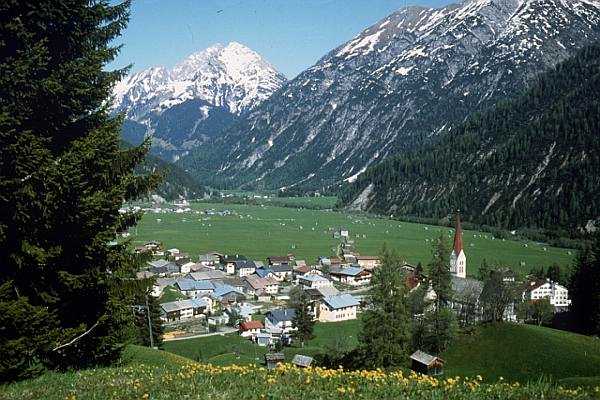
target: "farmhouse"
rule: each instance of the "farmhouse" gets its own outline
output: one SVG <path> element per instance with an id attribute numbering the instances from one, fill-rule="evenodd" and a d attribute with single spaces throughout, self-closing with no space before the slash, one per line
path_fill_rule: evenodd
<path id="1" fill-rule="evenodd" d="M 176 279 L 175 285 L 180 291 L 189 297 L 197 298 L 212 294 L 215 288 L 213 282 L 206 280 L 197 281 L 189 278 Z"/>
<path id="2" fill-rule="evenodd" d="M 271 267 L 271 270 L 273 274 L 275 279 L 281 282 L 282 281 L 292 278 L 293 270 L 292 266 L 288 264 L 284 264 L 280 265 L 276 265 Z"/>
<path id="3" fill-rule="evenodd" d="M 349 294 L 340 294 L 332 296 L 326 296 L 321 300 L 317 319 L 322 322 L 335 322 L 356 319 L 359 302 L 356 298 Z"/>
<path id="4" fill-rule="evenodd" d="M 211 296 L 216 300 L 222 303 L 236 303 L 242 301 L 246 299 L 245 295 L 234 287 L 226 284 L 216 286 L 214 291 Z"/>
<path id="5" fill-rule="evenodd" d="M 262 278 L 271 278 L 276 279 L 276 276 L 271 268 L 262 267 L 256 269 L 255 274 Z"/>
<path id="6" fill-rule="evenodd" d="M 223 279 L 227 276 L 223 271 L 215 270 L 208 268 L 195 272 L 192 272 L 187 275 L 187 277 L 198 281 L 203 280 L 214 280 Z"/>
<path id="7" fill-rule="evenodd" d="M 550 303 L 556 308 L 560 310 L 569 307 L 571 303 L 569 297 L 567 288 L 548 279 L 546 280 L 539 280 L 529 281 L 526 286 L 522 296 L 524 300 L 528 300 L 549 299 Z"/>
<path id="8" fill-rule="evenodd" d="M 175 264 L 179 267 L 180 271 L 180 273 L 185 274 L 189 273 L 191 272 L 191 268 L 196 265 L 195 263 L 190 261 L 186 258 L 183 258 L 176 261 L 175 260 Z"/>
<path id="9" fill-rule="evenodd" d="M 318 275 L 309 274 L 298 277 L 298 281 L 299 285 L 301 285 L 303 289 L 315 289 L 328 286 L 333 286 L 333 283 L 325 277 Z"/>
<path id="10" fill-rule="evenodd" d="M 166 322 L 177 322 L 189 320 L 201 317 L 206 313 L 211 311 L 211 303 L 206 299 L 191 299 L 189 300 L 182 300 L 171 302 L 161 304 L 161 319 Z"/>
<path id="11" fill-rule="evenodd" d="M 169 274 L 180 273 L 180 268 L 176 264 L 167 260 L 161 259 L 160 260 L 152 261 L 147 262 L 150 271 L 157 275 L 162 276 Z"/>
<path id="12" fill-rule="evenodd" d="M 371 271 L 380 266 L 381 265 L 381 261 L 379 257 L 378 256 L 358 255 L 356 257 L 356 261 L 357 265 L 366 270 Z"/>
<path id="13" fill-rule="evenodd" d="M 275 280 L 271 278 L 262 278 L 255 274 L 244 277 L 246 293 L 250 295 L 260 295 L 261 293 L 265 293 L 271 295 L 276 295 L 279 290 L 279 283 Z"/>
<path id="14" fill-rule="evenodd" d="M 289 265 L 291 261 L 295 258 L 290 254 L 286 256 L 269 256 L 267 259 L 267 263 L 271 266 Z"/>
<path id="15" fill-rule="evenodd" d="M 266 329 L 272 333 L 287 333 L 296 329 L 292 327 L 292 321 L 295 316 L 295 309 L 277 309 L 267 312 L 265 319 L 265 325 Z"/>
<path id="16" fill-rule="evenodd" d="M 332 280 L 338 281 L 342 283 L 355 286 L 369 284 L 372 275 L 371 272 L 359 267 L 332 267 L 329 273 Z"/>
<path id="17" fill-rule="evenodd" d="M 243 337 L 255 337 L 264 327 L 262 321 L 252 320 L 250 321 L 242 322 L 239 326 L 240 335 Z"/>
<path id="18" fill-rule="evenodd" d="M 233 256 L 227 255 L 223 256 L 221 262 L 224 266 L 224 269 L 227 274 L 232 275 L 235 273 L 236 269 L 236 265 L 247 261 L 247 258 L 245 256 L 237 255 Z"/>
<path id="19" fill-rule="evenodd" d="M 257 267 L 254 261 L 246 261 L 235 265 L 237 266 L 236 267 L 235 273 L 241 278 L 255 273 Z"/>

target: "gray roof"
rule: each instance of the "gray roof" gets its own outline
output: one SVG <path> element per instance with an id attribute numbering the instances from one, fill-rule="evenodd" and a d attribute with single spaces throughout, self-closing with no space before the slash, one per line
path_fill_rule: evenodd
<path id="1" fill-rule="evenodd" d="M 355 276 L 361 273 L 364 269 L 360 267 L 347 267 L 343 268 L 332 268 L 330 272 L 331 274 L 344 275 L 351 276 Z"/>
<path id="2" fill-rule="evenodd" d="M 325 297 L 328 296 L 334 296 L 339 294 L 339 290 L 333 286 L 325 286 L 327 287 L 323 287 L 315 289 L 316 290 L 323 296 Z"/>
<path id="3" fill-rule="evenodd" d="M 451 281 L 452 286 L 452 290 L 456 293 L 461 293 L 466 290 L 472 290 L 478 295 L 482 294 L 483 286 L 483 282 L 475 279 L 469 278 L 461 278 L 456 276 L 452 276 Z"/>
<path id="4" fill-rule="evenodd" d="M 309 367 L 311 364 L 313 360 L 313 358 L 308 356 L 297 354 L 292 358 L 292 363 L 297 366 L 305 367 Z"/>
<path id="5" fill-rule="evenodd" d="M 202 280 L 198 281 L 188 278 L 185 278 L 176 280 L 176 284 L 180 290 L 184 291 L 199 290 L 213 290 L 214 288 L 213 283 L 207 280 Z"/>
<path id="6" fill-rule="evenodd" d="M 160 260 L 151 261 L 147 262 L 148 265 L 153 268 L 158 268 L 166 266 L 171 263 L 170 261 L 163 259 L 158 259 Z"/>
<path id="7" fill-rule="evenodd" d="M 311 281 L 309 282 L 325 281 L 329 282 L 330 281 L 326 278 L 319 275 L 313 274 L 306 274 L 298 278 L 300 279 L 298 280 Z"/>
<path id="8" fill-rule="evenodd" d="M 213 296 L 220 299 L 226 295 L 231 293 L 235 293 L 239 295 L 244 296 L 244 294 L 239 291 L 234 287 L 226 284 L 216 286 L 214 292 L 213 291 Z"/>
<path id="9" fill-rule="evenodd" d="M 180 300 L 161 304 L 160 306 L 164 312 L 171 312 L 178 311 L 186 309 L 193 308 L 208 307 L 208 302 L 203 299 L 188 299 L 186 300 Z"/>
<path id="10" fill-rule="evenodd" d="M 204 280 L 223 279 L 221 278 L 227 277 L 225 273 L 221 271 L 209 269 L 207 269 L 200 271 L 190 273 L 186 276 L 197 281 Z"/>
<path id="11" fill-rule="evenodd" d="M 280 265 L 275 265 L 271 267 L 271 269 L 274 273 L 281 272 L 292 272 L 293 269 L 291 265 L 287 264 L 284 264 Z"/>
<path id="12" fill-rule="evenodd" d="M 333 309 L 339 309 L 349 307 L 357 306 L 360 304 L 358 299 L 349 294 L 346 293 L 332 296 L 327 296 L 323 298 L 323 301 Z"/>
<path id="13" fill-rule="evenodd" d="M 266 316 L 268 318 L 275 324 L 280 323 L 278 322 L 291 321 L 295 316 L 296 310 L 294 309 L 276 309 L 268 312 Z"/>
<path id="14" fill-rule="evenodd" d="M 419 350 L 418 350 L 412 354 L 410 358 L 425 365 L 430 366 L 438 357 L 433 356 Z"/>

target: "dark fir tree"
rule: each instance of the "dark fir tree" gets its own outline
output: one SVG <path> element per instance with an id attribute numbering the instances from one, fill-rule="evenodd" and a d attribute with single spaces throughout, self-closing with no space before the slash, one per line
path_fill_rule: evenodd
<path id="1" fill-rule="evenodd" d="M 406 285 L 400 269 L 402 262 L 396 253 L 384 247 L 381 254 L 382 266 L 376 270 L 371 281 L 372 287 L 368 295 L 368 307 L 362 317 L 362 329 L 359 336 L 361 353 L 366 367 L 375 368 L 381 367 L 386 368 L 401 367 L 407 364 L 411 341 L 411 329 L 410 306 L 408 302 Z"/>
<path id="2" fill-rule="evenodd" d="M 505 282 L 504 278 L 505 274 L 501 269 L 491 269 L 485 279 L 480 299 L 483 309 L 483 319 L 490 322 L 502 322 L 505 310 L 516 298 L 514 286 L 512 282 Z"/>
<path id="3" fill-rule="evenodd" d="M 597 236 L 592 247 L 587 248 L 580 252 L 575 263 L 569 286 L 569 295 L 572 301 L 571 309 L 575 322 L 577 330 L 581 333 L 589 335 L 600 335 L 600 236 Z"/>
<path id="4" fill-rule="evenodd" d="M 295 315 L 292 321 L 292 326 L 297 329 L 294 333 L 295 339 L 301 342 L 303 348 L 305 342 L 309 340 L 313 337 L 314 320 L 311 311 L 311 303 L 309 295 L 303 290 L 296 298 L 293 307 L 295 310 Z"/>
<path id="5" fill-rule="evenodd" d="M 137 197 L 156 185 L 156 176 L 139 176 L 133 172 L 147 152 L 147 145 L 125 149 L 120 148 L 121 118 L 109 116 L 107 106 L 113 85 L 125 74 L 125 70 L 108 71 L 104 67 L 115 58 L 119 49 L 111 44 L 127 23 L 129 3 L 115 4 L 106 0 L 26 1 L 8 0 L 0 4 L 0 180 L 0 289 L 1 328 L 0 333 L 0 380 L 19 379 L 43 367 L 66 368 L 109 363 L 118 357 L 132 325 L 131 299 L 124 300 L 120 292 L 125 282 L 131 280 L 133 267 L 125 245 L 109 245 L 116 235 L 138 221 L 139 215 L 118 213 L 123 202 Z"/>
<path id="6" fill-rule="evenodd" d="M 450 270 L 450 264 L 449 257 L 450 251 L 443 236 L 441 236 L 432 243 L 432 257 L 431 261 L 428 265 L 428 276 L 431 287 L 435 293 L 435 298 L 431 303 L 424 306 L 425 311 L 422 318 L 416 322 L 415 328 L 413 334 L 413 346 L 420 349 L 430 352 L 434 354 L 439 354 L 447 348 L 456 335 L 457 329 L 457 324 L 455 315 L 449 308 L 449 304 L 454 297 L 452 289 L 452 276 Z"/>

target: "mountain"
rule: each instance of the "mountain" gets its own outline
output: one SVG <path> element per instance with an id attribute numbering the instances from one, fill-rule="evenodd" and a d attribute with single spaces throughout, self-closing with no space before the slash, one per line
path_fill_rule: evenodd
<path id="1" fill-rule="evenodd" d="M 124 113 L 129 122 L 124 125 L 123 136 L 125 140 L 138 139 L 141 131 L 153 137 L 153 151 L 167 159 L 175 159 L 206 140 L 217 135 L 224 129 L 229 126 L 242 114 L 266 99 L 286 81 L 285 77 L 253 50 L 233 41 L 226 46 L 218 44 L 200 52 L 191 55 L 171 69 L 160 67 L 154 67 L 127 77 L 114 87 L 112 111 Z"/>
<path id="2" fill-rule="evenodd" d="M 593 222 L 600 219 L 600 97 L 600 42 L 582 50 L 576 55 L 534 79 L 526 92 L 512 100 L 500 102 L 491 110 L 471 117 L 439 142 L 385 161 L 366 172 L 344 190 L 343 201 L 352 208 L 404 215 L 441 218 L 457 208 L 470 221 L 513 229 L 526 227 L 539 228 L 563 228 L 575 234 L 583 228 L 593 228 Z"/>
<path id="3" fill-rule="evenodd" d="M 344 180 L 353 181 L 369 167 L 392 155 L 413 149 L 451 133 L 453 125 L 462 122 L 471 112 L 488 109 L 499 100 L 520 93 L 532 76 L 570 56 L 585 45 L 600 38 L 600 0 L 467 0 L 462 3 L 436 9 L 419 7 L 405 7 L 365 30 L 352 40 L 333 50 L 235 123 L 217 138 L 191 152 L 180 163 L 193 173 L 217 185 L 232 187 L 291 187 L 316 188 Z"/>

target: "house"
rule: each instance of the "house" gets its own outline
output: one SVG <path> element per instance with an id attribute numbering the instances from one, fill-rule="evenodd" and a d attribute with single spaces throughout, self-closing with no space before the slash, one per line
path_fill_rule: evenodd
<path id="1" fill-rule="evenodd" d="M 301 265 L 299 266 L 295 266 L 293 269 L 293 277 L 297 279 L 299 277 L 304 275 L 310 271 L 311 269 L 311 267 L 307 265 Z"/>
<path id="2" fill-rule="evenodd" d="M 215 286 L 211 281 L 207 280 L 202 280 L 198 281 L 188 278 L 184 278 L 176 280 L 175 285 L 182 293 L 189 297 L 196 298 L 198 297 L 209 296 L 214 292 Z"/>
<path id="3" fill-rule="evenodd" d="M 267 369 L 271 370 L 276 368 L 278 364 L 282 363 L 285 361 L 285 357 L 283 353 L 266 353 L 264 356 Z"/>
<path id="4" fill-rule="evenodd" d="M 211 303 L 206 299 L 191 299 L 187 300 L 180 300 L 161 304 L 161 319 L 166 322 L 179 322 L 198 318 L 211 311 Z"/>
<path id="5" fill-rule="evenodd" d="M 272 266 L 289 265 L 294 258 L 292 254 L 288 254 L 287 256 L 271 256 L 267 257 L 267 261 L 268 265 Z"/>
<path id="6" fill-rule="evenodd" d="M 194 272 L 189 273 L 185 276 L 198 281 L 201 280 L 215 280 L 222 279 L 226 277 L 226 275 L 223 271 L 215 270 L 205 267 L 204 269 Z"/>
<path id="7" fill-rule="evenodd" d="M 356 261 L 357 265 L 366 270 L 371 271 L 380 266 L 381 266 L 381 261 L 379 257 L 377 256 L 357 255 L 356 257 Z"/>
<path id="8" fill-rule="evenodd" d="M 322 322 L 334 322 L 357 319 L 357 310 L 360 303 L 354 296 L 345 293 L 332 296 L 326 296 L 321 300 L 318 313 L 317 319 Z"/>
<path id="9" fill-rule="evenodd" d="M 245 256 L 239 255 L 231 256 L 233 255 L 225 255 L 221 260 L 221 264 L 225 265 L 224 266 L 224 269 L 227 274 L 231 275 L 235 274 L 236 268 L 236 264 L 239 264 L 248 260 Z"/>
<path id="10" fill-rule="evenodd" d="M 411 369 L 416 372 L 421 374 L 433 376 L 442 375 L 443 373 L 444 360 L 438 357 L 433 356 L 419 350 L 411 354 Z"/>
<path id="11" fill-rule="evenodd" d="M 568 289 L 561 285 L 548 279 L 544 280 L 535 280 L 529 281 L 526 285 L 522 296 L 524 300 L 528 300 L 549 299 L 550 303 L 558 310 L 561 310 L 567 308 L 571 305 L 571 301 L 569 298 Z"/>
<path id="12" fill-rule="evenodd" d="M 247 321 L 240 323 L 239 327 L 240 335 L 243 337 L 255 337 L 264 327 L 262 321 L 252 320 L 251 321 Z"/>
<path id="13" fill-rule="evenodd" d="M 267 346 L 271 343 L 272 339 L 270 334 L 265 332 L 258 332 L 253 338 L 257 345 L 262 347 L 266 347 Z"/>
<path id="14" fill-rule="evenodd" d="M 214 299 L 223 303 L 236 303 L 242 301 L 246 299 L 245 295 L 230 285 L 222 284 L 223 285 L 216 286 L 214 291 L 211 296 Z"/>
<path id="15" fill-rule="evenodd" d="M 277 277 L 276 276 L 272 270 L 271 268 L 262 267 L 256 269 L 255 274 L 262 278 L 271 278 L 275 279 Z"/>
<path id="16" fill-rule="evenodd" d="M 235 265 L 235 274 L 236 274 L 241 278 L 255 273 L 257 267 L 254 261 L 246 261 Z"/>
<path id="17" fill-rule="evenodd" d="M 342 257 L 345 263 L 350 264 L 357 264 L 357 258 L 355 254 L 351 253 L 344 252 Z"/>
<path id="18" fill-rule="evenodd" d="M 323 276 L 311 274 L 308 274 L 303 276 L 298 277 L 298 284 L 302 286 L 303 289 L 315 289 L 328 286 L 333 286 L 332 282 Z"/>
<path id="19" fill-rule="evenodd" d="M 174 248 L 166 250 L 167 255 L 171 257 L 175 257 L 174 256 L 179 254 L 180 252 L 180 250 L 176 248 Z"/>
<path id="20" fill-rule="evenodd" d="M 157 241 L 148 241 L 150 242 L 146 242 L 143 246 L 145 248 L 145 252 L 149 252 L 153 254 L 155 256 L 164 256 L 164 252 L 162 243 Z"/>
<path id="21" fill-rule="evenodd" d="M 228 276 L 220 280 L 214 280 L 212 281 L 216 284 L 220 283 L 228 285 L 233 287 L 239 292 L 244 293 L 245 289 L 245 282 L 240 278 L 236 276 Z"/>
<path id="22" fill-rule="evenodd" d="M 299 368 L 309 368 L 313 361 L 313 358 L 308 356 L 297 354 L 293 356 L 292 363 L 292 364 Z"/>
<path id="23" fill-rule="evenodd" d="M 147 262 L 150 271 L 160 276 L 164 276 L 168 274 L 172 274 L 179 273 L 180 271 L 179 267 L 174 263 L 164 259 L 152 261 Z"/>
<path id="24" fill-rule="evenodd" d="M 368 284 L 371 279 L 372 273 L 360 267 L 356 267 L 331 267 L 329 274 L 332 279 L 348 285 L 356 286 Z"/>
<path id="25" fill-rule="evenodd" d="M 206 253 L 208 254 L 203 254 L 199 256 L 199 260 L 198 263 L 206 267 L 210 267 L 214 268 L 216 265 L 220 263 L 220 258 L 223 256 L 218 253 Z"/>
<path id="26" fill-rule="evenodd" d="M 291 265 L 287 264 L 283 264 L 279 265 L 271 266 L 271 270 L 273 274 L 273 278 L 281 282 L 287 280 L 291 280 L 292 278 L 293 272 L 293 268 Z"/>
<path id="27" fill-rule="evenodd" d="M 265 327 L 269 332 L 284 333 L 288 333 L 296 329 L 292 327 L 292 321 L 295 316 L 295 309 L 277 309 L 267 312 L 265 319 Z"/>
<path id="28" fill-rule="evenodd" d="M 251 321 L 252 319 L 253 314 L 259 312 L 261 307 L 257 305 L 253 305 L 249 303 L 242 303 L 234 306 L 233 307 L 239 314 L 243 319 L 245 321 Z"/>
<path id="29" fill-rule="evenodd" d="M 180 273 L 185 274 L 186 274 L 191 272 L 191 268 L 196 265 L 194 262 L 188 261 L 190 260 L 186 258 L 182 258 L 175 261 L 175 264 L 179 266 L 180 271 Z"/>
<path id="30" fill-rule="evenodd" d="M 272 278 L 262 278 L 255 274 L 248 276 L 244 277 L 245 284 L 246 288 L 246 293 L 250 295 L 256 295 L 264 293 L 271 295 L 276 295 L 279 290 L 279 283 Z"/>

